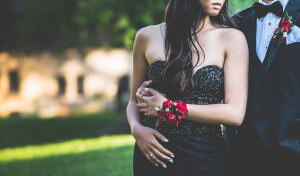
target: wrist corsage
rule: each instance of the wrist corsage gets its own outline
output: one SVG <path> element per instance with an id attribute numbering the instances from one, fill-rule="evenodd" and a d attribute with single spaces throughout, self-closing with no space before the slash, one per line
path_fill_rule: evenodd
<path id="1" fill-rule="evenodd" d="M 163 104 L 162 108 L 158 107 L 154 108 L 157 112 L 159 117 L 156 123 L 156 128 L 162 121 L 170 124 L 176 124 L 176 127 L 178 127 L 178 125 L 181 120 L 181 119 L 185 118 L 185 115 L 188 111 L 187 106 L 184 102 L 175 100 L 176 101 L 172 101 L 168 99 L 169 100 L 164 101 Z"/>

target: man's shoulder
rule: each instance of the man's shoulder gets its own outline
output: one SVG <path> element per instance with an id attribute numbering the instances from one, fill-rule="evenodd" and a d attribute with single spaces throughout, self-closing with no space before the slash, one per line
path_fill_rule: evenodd
<path id="1" fill-rule="evenodd" d="M 251 11 L 252 13 L 253 8 L 252 6 L 239 12 L 235 14 L 230 17 L 232 21 L 233 20 L 235 23 L 241 23 L 239 22 L 243 21 L 244 17 L 247 16 Z"/>

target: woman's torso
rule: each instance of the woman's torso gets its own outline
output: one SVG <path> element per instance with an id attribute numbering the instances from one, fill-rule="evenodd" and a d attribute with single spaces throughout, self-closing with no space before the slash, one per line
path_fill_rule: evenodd
<path id="1" fill-rule="evenodd" d="M 225 150 L 225 146 L 222 134 L 222 130 L 220 124 L 207 124 L 183 119 L 177 128 L 175 124 L 170 124 L 160 123 L 156 128 L 156 123 L 157 117 L 148 117 L 141 113 L 142 118 L 142 124 L 151 128 L 155 128 L 167 138 L 170 140 L 167 143 L 159 142 L 166 148 L 174 153 L 175 157 L 173 164 L 168 165 L 168 170 L 176 175 L 184 175 L 180 173 L 189 173 L 193 172 L 204 175 L 211 175 L 221 172 L 222 168 L 222 163 Z M 205 60 L 200 60 L 199 64 L 194 67 L 192 80 L 194 87 L 187 90 L 173 99 L 180 100 L 188 104 L 197 104 L 201 105 L 218 104 L 224 102 L 224 71 L 223 67 L 225 58 L 225 46 L 220 36 L 225 32 L 221 29 L 211 29 L 198 36 L 205 55 Z M 165 60 L 164 33 L 164 24 L 155 26 L 151 26 L 151 39 L 147 43 L 145 51 L 145 57 L 149 65 L 146 75 L 147 80 L 152 79 L 151 87 L 168 96 L 167 90 L 163 87 L 161 73 L 168 64 Z M 193 57 L 193 64 L 196 64 L 197 58 Z M 199 56 L 203 59 L 203 54 Z"/>
<path id="2" fill-rule="evenodd" d="M 180 100 L 188 104 L 198 104 L 202 105 L 213 104 L 218 104 L 224 102 L 224 72 L 223 68 L 225 57 L 225 47 L 223 42 L 220 37 L 225 30 L 219 28 L 215 29 L 211 29 L 198 34 L 197 36 L 206 58 L 203 61 L 204 54 L 200 52 L 200 63 L 194 68 L 193 77 L 194 88 L 190 90 L 185 91 L 182 95 L 178 95 L 175 99 Z M 155 89 L 168 96 L 167 91 L 163 86 L 161 82 L 161 73 L 168 64 L 165 60 L 164 36 L 165 30 L 165 23 L 155 26 L 151 26 L 152 34 L 145 50 L 145 56 L 148 63 L 150 63 L 148 69 L 146 77 L 147 80 L 152 80 L 153 82 L 151 86 Z M 143 117 L 142 123 L 146 126 L 157 129 L 159 131 L 172 134 L 198 134 L 205 133 L 214 136 L 215 138 L 222 137 L 221 127 L 217 124 L 206 124 L 183 119 L 179 127 L 175 127 L 175 125 L 162 123 L 157 128 L 155 123 L 158 117 Z M 195 66 L 196 63 L 196 52 L 192 62 Z"/>

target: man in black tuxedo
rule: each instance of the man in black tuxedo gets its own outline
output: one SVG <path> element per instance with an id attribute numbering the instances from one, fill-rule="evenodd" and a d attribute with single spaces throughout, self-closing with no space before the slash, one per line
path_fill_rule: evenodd
<path id="1" fill-rule="evenodd" d="M 241 127 L 238 128 L 234 143 L 232 150 L 235 155 L 231 158 L 236 161 L 232 168 L 237 176 L 300 176 L 300 151 L 299 147 L 300 137 L 300 28 L 300 0 L 261 0 L 251 7 L 240 12 L 232 17 L 240 30 L 245 34 L 249 47 L 250 58 L 249 62 L 250 66 L 249 71 L 249 93 L 246 117 Z M 287 43 L 278 45 L 273 36 L 275 30 L 286 12 L 293 17 L 294 30 L 287 37 Z"/>

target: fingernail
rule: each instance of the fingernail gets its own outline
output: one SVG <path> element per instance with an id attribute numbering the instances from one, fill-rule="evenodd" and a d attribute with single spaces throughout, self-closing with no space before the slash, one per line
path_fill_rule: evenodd
<path id="1" fill-rule="evenodd" d="M 166 137 L 164 140 L 164 142 L 168 142 L 169 141 Z"/>
<path id="2" fill-rule="evenodd" d="M 173 163 L 173 160 L 169 160 L 170 163 Z"/>
<path id="3" fill-rule="evenodd" d="M 171 157 L 174 158 L 175 157 L 172 153 Z"/>
<path id="4" fill-rule="evenodd" d="M 162 165 L 162 167 L 167 168 L 167 166 L 166 165 Z"/>
<path id="5" fill-rule="evenodd" d="M 154 165 L 158 167 L 160 165 L 156 164 Z"/>
<path id="6" fill-rule="evenodd" d="M 145 90 L 148 91 L 150 89 L 146 87 Z"/>

